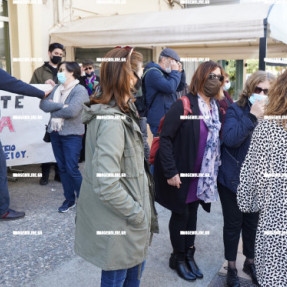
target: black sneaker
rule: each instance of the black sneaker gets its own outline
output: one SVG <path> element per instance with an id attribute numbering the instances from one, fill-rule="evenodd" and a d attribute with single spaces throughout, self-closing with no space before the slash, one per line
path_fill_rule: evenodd
<path id="1" fill-rule="evenodd" d="M 76 206 L 76 205 L 75 201 L 71 201 L 65 200 L 62 205 L 62 207 L 61 205 L 58 209 L 58 212 L 63 213 L 67 212 L 67 211 Z"/>

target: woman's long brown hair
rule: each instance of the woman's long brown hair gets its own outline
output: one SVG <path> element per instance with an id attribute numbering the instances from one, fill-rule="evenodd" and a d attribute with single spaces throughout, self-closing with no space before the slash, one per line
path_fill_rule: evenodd
<path id="1" fill-rule="evenodd" d="M 269 90 L 268 97 L 269 100 L 267 105 L 265 111 L 264 115 L 269 116 L 287 116 L 287 70 L 282 74 L 280 75 L 272 85 Z M 287 130 L 287 120 L 283 118 L 283 122 L 281 119 L 277 121 L 283 123 L 283 127 Z"/>
<path id="2" fill-rule="evenodd" d="M 102 62 L 100 74 L 100 82 L 102 93 L 100 97 L 91 96 L 90 104 L 108 104 L 113 98 L 122 112 L 129 112 L 129 107 L 126 101 L 126 96 L 133 99 L 131 92 L 131 79 L 132 71 L 130 61 L 130 54 L 131 50 L 126 48 L 115 48 L 110 51 L 104 57 L 105 61 Z"/>

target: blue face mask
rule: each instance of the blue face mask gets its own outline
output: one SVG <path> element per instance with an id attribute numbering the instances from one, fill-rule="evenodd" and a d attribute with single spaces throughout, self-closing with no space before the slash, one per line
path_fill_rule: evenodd
<path id="1" fill-rule="evenodd" d="M 90 73 L 85 72 L 86 76 L 88 77 L 92 77 L 94 75 L 94 71 Z"/>
<path id="2" fill-rule="evenodd" d="M 228 82 L 224 84 L 226 85 L 222 88 L 226 91 L 229 90 L 231 86 L 231 84 L 232 83 Z"/>
<path id="3" fill-rule="evenodd" d="M 65 83 L 67 79 L 64 72 L 58 72 L 57 75 L 58 81 L 62 84 L 64 84 Z"/>
<path id="4" fill-rule="evenodd" d="M 250 96 L 249 100 L 252 105 L 253 105 L 256 100 L 260 100 L 259 101 L 263 100 L 267 101 L 268 97 L 269 96 L 254 93 Z"/>

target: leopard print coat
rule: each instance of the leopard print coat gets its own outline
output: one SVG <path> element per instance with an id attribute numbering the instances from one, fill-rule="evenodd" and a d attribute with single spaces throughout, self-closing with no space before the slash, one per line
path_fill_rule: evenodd
<path id="1" fill-rule="evenodd" d="M 241 211 L 246 213 L 259 211 L 259 221 L 256 235 L 255 254 L 255 263 L 258 280 L 261 287 L 287 287 L 287 181 L 287 131 L 279 124 L 274 120 L 263 120 L 258 124 L 253 133 L 249 150 L 241 169 L 240 178 L 240 184 L 238 188 L 237 198 L 238 206 Z"/>

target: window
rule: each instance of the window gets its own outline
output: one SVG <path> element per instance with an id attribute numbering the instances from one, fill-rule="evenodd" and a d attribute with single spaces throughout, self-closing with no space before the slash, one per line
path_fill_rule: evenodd
<path id="1" fill-rule="evenodd" d="M 9 35 L 9 28 L 8 7 L 8 1 L 6 0 L 0 0 L 0 68 L 5 70 L 10 73 L 11 72 L 10 59 L 10 54 Z"/>

